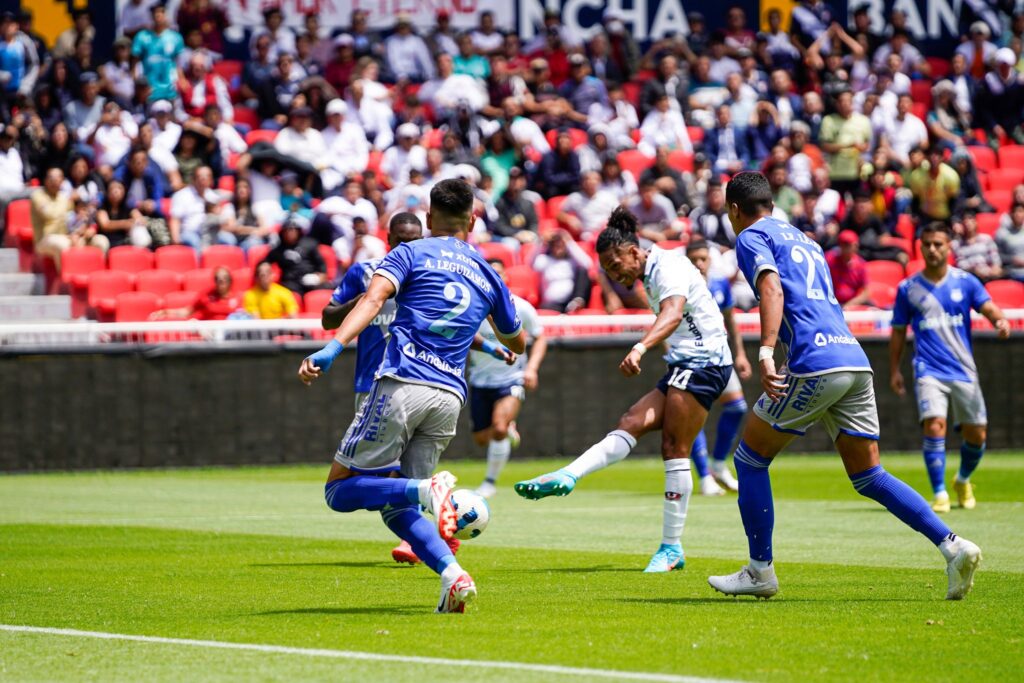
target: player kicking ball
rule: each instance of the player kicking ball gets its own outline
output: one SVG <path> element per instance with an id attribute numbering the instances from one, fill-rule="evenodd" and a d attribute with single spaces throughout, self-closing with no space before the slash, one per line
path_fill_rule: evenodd
<path id="1" fill-rule="evenodd" d="M 661 429 L 665 480 L 662 543 L 644 571 L 652 574 L 684 568 L 685 560 L 681 540 L 693 485 L 690 469 L 690 452 L 695 438 L 703 427 L 710 408 L 723 392 L 732 372 L 732 358 L 722 316 L 701 275 L 680 250 L 642 249 L 637 238 L 638 221 L 630 212 L 620 207 L 612 213 L 606 229 L 599 235 L 596 247 L 602 267 L 611 279 L 630 289 L 638 279 L 643 281 L 647 297 L 656 317 L 654 324 L 620 364 L 620 371 L 629 378 L 641 374 L 640 359 L 650 349 L 666 343 L 668 370 L 655 389 L 643 396 L 620 419 L 616 429 L 563 469 L 515 484 L 516 493 L 527 499 L 569 495 L 581 478 L 626 458 L 643 434 Z"/>
<path id="2" fill-rule="evenodd" d="M 513 294 L 515 309 L 531 342 L 530 355 L 519 355 L 511 365 L 488 351 L 500 343 L 489 324 L 483 323 L 478 332 L 484 342 L 482 349 L 471 351 L 469 358 L 470 409 L 474 440 L 479 446 L 486 447 L 487 470 L 485 478 L 476 491 L 487 500 L 497 492 L 496 483 L 513 450 L 520 442 L 515 422 L 526 396 L 526 391 L 535 391 L 538 385 L 539 369 L 546 353 L 547 343 L 537 310 L 528 302 Z M 504 264 L 499 260 L 489 261 L 493 269 L 504 279 Z"/>
<path id="3" fill-rule="evenodd" d="M 692 459 L 699 478 L 701 495 L 714 496 L 738 491 L 738 483 L 728 468 L 727 459 L 732 449 L 748 407 L 744 397 L 741 381 L 748 379 L 753 375 L 733 313 L 734 303 L 730 285 L 726 279 L 709 277 L 711 261 L 708 243 L 702 237 L 695 237 L 686 245 L 687 256 L 704 278 L 713 297 L 721 312 L 733 349 L 733 372 L 724 391 L 718 400 L 721 410 L 716 428 L 716 438 L 709 471 L 707 440 L 703 429 L 698 435 L 693 447 Z"/>
<path id="4" fill-rule="evenodd" d="M 450 495 L 456 479 L 446 471 L 429 478 L 402 477 L 401 472 L 432 472 L 442 451 L 453 437 L 466 393 L 464 369 L 469 348 L 481 323 L 490 317 L 498 338 L 516 354 L 525 351 L 525 338 L 507 287 L 476 250 L 464 242 L 472 222 L 473 193 L 465 182 L 452 179 L 434 185 L 426 224 L 434 236 L 395 247 L 373 274 L 367 290 L 338 328 L 334 340 L 302 362 L 298 375 L 308 385 L 329 370 L 336 357 L 379 315 L 386 301 L 394 297 L 398 304 L 384 357 L 371 390 L 338 447 L 325 487 L 326 504 L 336 511 L 379 510 L 387 527 L 410 545 L 418 557 L 442 578 L 438 612 L 462 612 L 478 591 L 471 577 L 459 565 L 445 541 L 454 535 L 458 523 Z M 420 512 L 421 505 L 435 517 L 436 523 L 429 522 Z"/>
<path id="5" fill-rule="evenodd" d="M 712 588 L 728 595 L 751 595 L 766 599 L 776 594 L 779 586 L 773 564 L 774 510 L 769 470 L 772 460 L 792 441 L 821 420 L 840 455 L 855 491 L 882 504 L 896 517 L 934 543 L 947 562 L 948 600 L 962 599 L 973 585 L 973 576 L 982 556 L 977 545 L 952 533 L 917 492 L 884 470 L 880 463 L 878 444 L 879 425 L 869 361 L 848 327 L 832 290 L 831 279 L 821 247 L 788 223 L 772 218 L 772 190 L 765 176 L 752 171 L 736 174 L 727 186 L 726 199 L 730 221 L 737 234 L 737 260 L 760 301 L 761 347 L 758 356 L 763 394 L 755 405 L 733 459 L 740 484 L 738 502 L 749 549 L 749 563 L 732 575 L 708 577 Z M 787 349 L 788 372 L 776 372 L 774 349 L 780 339 Z"/>
<path id="6" fill-rule="evenodd" d="M 924 458 L 934 494 L 932 509 L 942 514 L 950 510 L 950 499 L 945 486 L 947 415 L 950 401 L 955 422 L 962 429 L 961 460 L 954 486 L 960 508 L 974 509 L 976 502 L 970 477 L 977 468 L 984 453 L 987 433 L 987 413 L 972 352 L 971 335 L 971 311 L 976 310 L 990 321 L 1002 340 L 1010 337 L 1010 326 L 979 280 L 974 275 L 948 265 L 952 234 L 946 223 L 936 222 L 924 226 L 921 235 L 921 247 L 926 266 L 923 270 L 900 283 L 893 313 L 890 346 L 890 386 L 897 395 L 905 396 L 905 382 L 899 367 L 906 344 L 907 324 L 912 325 L 915 339 L 913 364 L 920 420 L 923 430 Z"/>

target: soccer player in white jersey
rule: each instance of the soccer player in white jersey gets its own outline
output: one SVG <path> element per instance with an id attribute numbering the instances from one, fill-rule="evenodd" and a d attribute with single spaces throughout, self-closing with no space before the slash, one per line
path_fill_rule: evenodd
<path id="1" fill-rule="evenodd" d="M 654 573 L 683 568 L 685 561 L 681 539 L 693 486 L 690 470 L 690 451 L 695 438 L 703 427 L 710 408 L 728 384 L 732 371 L 732 357 L 722 316 L 703 278 L 681 250 L 641 249 L 637 236 L 638 220 L 621 206 L 612 213 L 606 228 L 600 235 L 596 245 L 601 265 L 610 278 L 630 289 L 640 279 L 657 319 L 641 341 L 633 347 L 618 368 L 627 378 L 641 374 L 641 358 L 649 350 L 667 344 L 667 374 L 620 418 L 617 428 L 563 469 L 515 484 L 516 493 L 528 499 L 569 495 L 579 479 L 626 458 L 640 436 L 661 429 L 665 479 L 662 542 L 644 571 Z"/>
<path id="2" fill-rule="evenodd" d="M 944 222 L 926 224 L 921 233 L 921 247 L 926 266 L 923 270 L 900 283 L 893 313 L 890 346 L 890 386 L 900 396 L 905 395 L 905 382 L 899 366 L 906 345 L 907 325 L 912 325 L 915 339 L 913 364 L 920 423 L 923 429 L 923 453 L 934 495 L 932 510 L 942 513 L 950 511 L 950 500 L 945 484 L 947 416 L 950 402 L 954 419 L 962 431 L 960 468 L 953 485 L 961 508 L 974 509 L 976 502 L 970 478 L 984 454 L 987 432 L 987 414 L 971 346 L 971 311 L 976 310 L 990 321 L 1002 339 L 1010 337 L 1010 327 L 1001 311 L 992 301 L 981 282 L 973 275 L 948 264 L 952 232 Z"/>
<path id="3" fill-rule="evenodd" d="M 748 541 L 749 563 L 732 575 L 708 577 L 709 584 L 721 593 L 769 598 L 779 591 L 773 561 L 774 509 L 769 471 L 773 459 L 791 442 L 820 420 L 828 430 L 856 492 L 882 504 L 897 518 L 929 539 L 947 560 L 947 599 L 962 599 L 973 585 L 973 576 L 982 556 L 977 545 L 953 533 L 916 491 L 884 470 L 880 463 L 878 443 L 879 430 L 870 363 L 850 331 L 832 289 L 831 279 L 821 247 L 793 226 L 772 217 L 772 190 L 765 176 L 755 172 L 736 173 L 727 186 L 726 199 L 730 221 L 737 233 L 737 261 L 760 301 L 761 346 L 758 356 L 763 395 L 755 404 L 734 457 L 739 486 L 738 505 Z M 774 359 L 775 345 L 780 341 L 785 345 L 788 369 L 777 372 Z"/>
<path id="4" fill-rule="evenodd" d="M 484 339 L 483 349 L 470 351 L 469 364 L 470 410 L 474 440 L 479 446 L 486 447 L 487 469 L 485 479 L 477 489 L 477 493 L 487 499 L 496 493 L 496 482 L 512 451 L 520 442 L 515 422 L 528 392 L 536 390 L 539 383 L 539 370 L 546 354 L 547 342 L 538 313 L 530 303 L 513 294 L 514 306 L 531 343 L 529 355 L 519 355 L 511 366 L 489 351 L 500 343 L 489 324 L 484 322 L 477 333 Z M 504 279 L 504 263 L 494 259 L 490 265 Z"/>

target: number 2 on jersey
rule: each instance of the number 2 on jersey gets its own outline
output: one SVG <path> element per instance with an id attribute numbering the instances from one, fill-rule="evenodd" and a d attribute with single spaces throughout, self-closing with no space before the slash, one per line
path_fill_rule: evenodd
<path id="1" fill-rule="evenodd" d="M 444 288 L 443 293 L 446 300 L 456 302 L 454 306 L 440 318 L 431 323 L 428 329 L 432 332 L 440 335 L 448 339 L 452 339 L 456 333 L 456 328 L 449 323 L 470 308 L 471 296 L 469 289 L 463 283 L 449 282 Z"/>
<path id="2" fill-rule="evenodd" d="M 839 304 L 833 292 L 831 279 L 824 256 L 819 252 L 812 252 L 802 246 L 792 246 L 791 257 L 795 263 L 807 263 L 806 283 L 807 287 L 806 295 L 809 300 L 827 300 L 833 304 Z M 815 261 L 819 262 L 825 274 L 825 289 L 815 286 L 815 278 L 816 270 Z"/>

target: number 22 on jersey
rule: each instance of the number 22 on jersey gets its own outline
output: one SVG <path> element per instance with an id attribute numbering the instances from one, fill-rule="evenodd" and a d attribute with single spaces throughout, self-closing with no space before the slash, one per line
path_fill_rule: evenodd
<path id="1" fill-rule="evenodd" d="M 791 248 L 791 257 L 794 263 L 800 264 L 807 263 L 806 282 L 806 295 L 809 300 L 823 300 L 827 299 L 829 303 L 838 304 L 832 288 L 831 277 L 823 254 L 819 251 L 811 251 L 802 246 L 796 245 Z M 825 288 L 816 286 L 816 261 L 819 263 L 825 275 Z"/>

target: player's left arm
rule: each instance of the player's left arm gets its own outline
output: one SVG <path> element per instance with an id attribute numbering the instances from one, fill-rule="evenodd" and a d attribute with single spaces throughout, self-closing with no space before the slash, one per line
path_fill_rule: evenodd
<path id="1" fill-rule="evenodd" d="M 784 304 L 784 292 L 778 272 L 774 270 L 763 270 L 757 279 L 760 307 L 761 338 L 759 356 L 762 386 L 769 397 L 776 401 L 784 397 L 788 386 L 785 382 L 785 377 L 777 372 L 774 360 L 773 352 L 777 342 L 783 316 Z"/>
<path id="2" fill-rule="evenodd" d="M 733 365 L 739 377 L 744 380 L 749 379 L 752 374 L 752 368 L 744 349 L 743 340 L 738 328 L 732 306 L 722 310 L 722 313 L 728 336 L 731 341 L 733 348 Z"/>
<path id="3" fill-rule="evenodd" d="M 506 285 L 499 278 L 496 283 L 497 287 L 492 304 L 491 314 L 488 319 L 489 323 L 498 339 L 515 354 L 523 354 L 526 350 L 526 333 L 513 301 L 512 296 Z"/>
<path id="4" fill-rule="evenodd" d="M 627 377 L 639 375 L 641 371 L 640 362 L 646 351 L 666 341 L 678 327 L 682 321 L 686 299 L 684 295 L 672 295 L 660 301 L 660 311 L 653 325 L 644 336 L 630 351 L 620 365 L 619 369 Z"/>
<path id="5" fill-rule="evenodd" d="M 471 343 L 470 349 L 486 353 L 499 360 L 503 361 L 508 365 L 512 365 L 515 363 L 517 356 L 504 346 L 485 339 L 481 334 L 477 333 Z"/>
<path id="6" fill-rule="evenodd" d="M 1001 309 L 989 298 L 977 311 L 988 320 L 997 331 L 998 339 L 1009 339 L 1011 332 L 1010 325 Z"/>
<path id="7" fill-rule="evenodd" d="M 345 345 L 351 343 L 379 314 L 386 301 L 396 294 L 397 288 L 391 280 L 381 275 L 374 275 L 365 295 L 360 299 L 342 322 L 333 340 L 322 349 L 303 360 L 298 373 L 301 380 L 308 385 L 315 379 L 327 372 Z"/>

